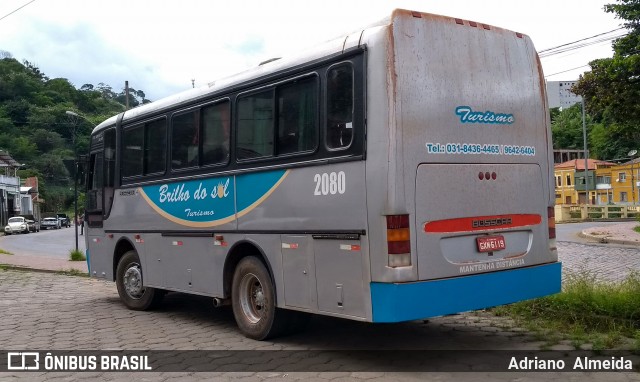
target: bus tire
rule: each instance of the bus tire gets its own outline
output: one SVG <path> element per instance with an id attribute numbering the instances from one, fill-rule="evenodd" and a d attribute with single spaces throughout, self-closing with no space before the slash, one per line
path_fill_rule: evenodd
<path id="1" fill-rule="evenodd" d="M 118 263 L 116 274 L 116 285 L 120 298 L 127 308 L 134 310 L 148 310 L 158 305 L 163 297 L 162 291 L 149 287 L 143 287 L 143 279 L 142 270 L 138 254 L 133 249 L 124 254 Z"/>
<path id="2" fill-rule="evenodd" d="M 238 326 L 245 336 L 257 340 L 263 340 L 274 337 L 282 333 L 286 325 L 288 312 L 276 308 L 276 301 L 275 290 L 269 273 L 264 264 L 257 257 L 249 256 L 242 259 L 235 268 L 232 284 L 232 306 L 235 319 Z"/>

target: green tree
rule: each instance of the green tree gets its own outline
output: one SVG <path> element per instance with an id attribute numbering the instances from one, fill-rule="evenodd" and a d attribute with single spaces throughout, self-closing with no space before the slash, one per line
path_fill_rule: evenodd
<path id="1" fill-rule="evenodd" d="M 555 117 L 551 125 L 552 129 L 553 145 L 554 149 L 580 149 L 584 147 L 583 138 L 583 132 L 582 111 L 581 104 L 576 104 L 559 112 L 555 116 Z"/>
<path id="2" fill-rule="evenodd" d="M 598 123 L 602 123 L 603 127 L 595 129 L 592 135 L 594 142 L 594 150 L 606 157 L 616 157 L 638 147 L 640 140 L 640 103 L 636 100 L 640 99 L 640 0 L 617 0 L 616 3 L 605 5 L 605 12 L 616 14 L 616 18 L 624 21 L 623 25 L 628 29 L 628 35 L 613 42 L 614 53 L 612 58 L 598 59 L 590 62 L 591 71 L 584 73 L 572 90 L 585 99 L 587 112 Z"/>

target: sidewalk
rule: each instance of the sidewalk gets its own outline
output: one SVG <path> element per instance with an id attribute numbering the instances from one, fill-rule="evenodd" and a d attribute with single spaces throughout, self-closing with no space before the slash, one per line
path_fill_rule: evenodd
<path id="1" fill-rule="evenodd" d="M 7 266 L 14 269 L 29 269 L 50 272 L 77 271 L 87 274 L 88 273 L 88 269 L 86 261 L 71 261 L 60 258 L 23 255 L 14 255 L 0 254 L 0 266 Z"/>
<path id="2" fill-rule="evenodd" d="M 634 231 L 634 227 L 639 226 L 640 223 L 636 221 L 627 221 L 619 224 L 602 227 L 595 227 L 583 230 L 579 236 L 597 241 L 601 243 L 611 243 L 627 245 L 633 245 L 640 246 L 640 233 Z"/>

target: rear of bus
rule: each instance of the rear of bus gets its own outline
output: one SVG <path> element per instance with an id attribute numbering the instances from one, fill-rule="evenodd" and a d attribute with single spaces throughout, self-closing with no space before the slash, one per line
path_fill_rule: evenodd
<path id="1" fill-rule="evenodd" d="M 369 227 L 373 237 L 377 228 L 386 241 L 373 241 L 371 261 L 372 278 L 371 289 L 373 322 L 396 322 L 461 312 L 525 300 L 560 292 L 561 266 L 557 259 L 553 205 L 551 140 L 543 74 L 534 46 L 526 35 L 471 21 L 400 10 L 391 17 L 386 48 L 387 70 L 388 131 L 368 125 L 372 148 L 386 134 L 388 140 L 386 157 L 382 160 L 372 155 L 367 159 L 368 205 L 380 205 L 380 211 L 370 208 Z M 387 168 L 385 180 L 374 180 L 381 167 Z"/>

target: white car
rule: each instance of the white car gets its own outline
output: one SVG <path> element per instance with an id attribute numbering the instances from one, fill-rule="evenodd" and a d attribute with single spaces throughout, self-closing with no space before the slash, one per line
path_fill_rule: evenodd
<path id="1" fill-rule="evenodd" d="M 49 228 L 56 229 L 60 229 L 61 227 L 60 220 L 54 217 L 50 217 L 42 219 L 40 226 L 40 228 L 44 230 Z"/>
<path id="2" fill-rule="evenodd" d="M 12 217 L 8 219 L 8 224 L 4 230 L 6 235 L 17 233 L 29 233 L 29 225 L 27 220 L 23 217 Z"/>

